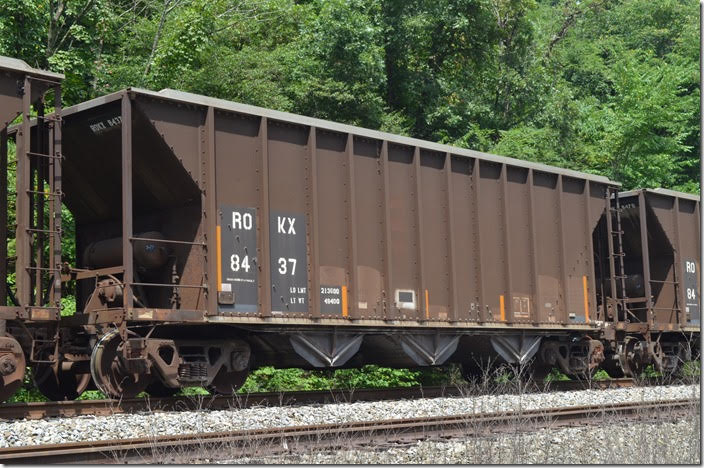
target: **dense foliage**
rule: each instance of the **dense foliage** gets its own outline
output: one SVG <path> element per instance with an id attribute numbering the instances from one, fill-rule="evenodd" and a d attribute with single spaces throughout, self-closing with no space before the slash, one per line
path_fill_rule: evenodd
<path id="1" fill-rule="evenodd" d="M 237 393 L 296 391 L 311 390 L 377 388 L 391 388 L 421 386 L 431 386 L 456 383 L 460 381 L 459 372 L 455 366 L 442 368 L 396 369 L 381 367 L 374 365 L 367 365 L 359 369 L 315 370 L 291 369 L 277 369 L 267 366 L 252 371 L 245 383 Z M 8 401 L 13 402 L 38 401 L 48 401 L 34 386 L 29 368 L 23 387 Z M 182 395 L 208 395 L 207 391 L 200 387 L 191 387 L 179 391 Z M 79 399 L 105 399 L 104 395 L 95 389 L 84 393 Z"/>
<path id="2" fill-rule="evenodd" d="M 680 0 L 365 0 L 13 0 L 0 3 L 0 54 L 20 57 L 32 65 L 67 74 L 65 97 L 70 104 L 131 85 L 156 89 L 170 87 L 282 110 L 355 124 L 610 176 L 627 187 L 666 187 L 696 192 L 698 167 L 698 18 L 695 2 Z"/>

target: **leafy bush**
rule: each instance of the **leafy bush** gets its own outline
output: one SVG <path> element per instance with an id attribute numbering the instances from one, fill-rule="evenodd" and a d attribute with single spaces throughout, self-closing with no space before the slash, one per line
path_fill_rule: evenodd
<path id="1" fill-rule="evenodd" d="M 77 400 L 99 400 L 108 398 L 100 391 L 98 390 L 89 390 L 87 391 L 86 391 L 77 398 Z"/>
<path id="2" fill-rule="evenodd" d="M 387 368 L 374 365 L 367 365 L 359 369 L 318 370 L 288 369 L 276 369 L 269 366 L 260 368 L 252 372 L 239 393 L 258 392 L 299 391 L 304 390 L 324 390 L 334 388 L 352 389 L 357 388 L 374 388 L 407 387 L 418 385 L 437 385 L 448 381 L 448 373 L 441 369 L 432 368 L 416 370 Z"/>
<path id="3" fill-rule="evenodd" d="M 185 387 L 187 388 L 183 388 L 176 394 L 180 395 L 189 396 L 203 396 L 210 395 L 210 393 L 205 389 L 201 387 Z"/>
<path id="4" fill-rule="evenodd" d="M 563 381 L 567 381 L 571 379 L 566 375 L 556 368 L 552 368 L 551 372 L 546 376 L 545 380 L 546 382 Z"/>
<path id="5" fill-rule="evenodd" d="M 334 382 L 336 387 L 343 388 L 377 388 L 400 387 L 410 387 L 419 384 L 420 371 L 416 370 L 387 368 L 374 365 L 366 365 L 360 369 L 346 369 L 336 370 L 334 374 Z"/>
<path id="6" fill-rule="evenodd" d="M 306 371 L 302 369 L 293 368 L 289 369 L 276 369 L 267 365 L 252 372 L 243 386 L 239 389 L 239 393 L 262 392 L 294 391 L 307 390 L 320 390 L 332 388 L 332 381 L 324 375 L 324 371 Z"/>
<path id="7" fill-rule="evenodd" d="M 11 398 L 6 401 L 9 403 L 32 402 L 47 401 L 47 399 L 43 396 L 39 390 L 35 388 L 32 378 L 32 373 L 31 368 L 27 367 L 22 386 Z"/>
<path id="8" fill-rule="evenodd" d="M 598 369 L 593 376 L 593 380 L 606 380 L 610 379 L 610 377 L 608 373 L 604 370 L 602 369 Z"/>

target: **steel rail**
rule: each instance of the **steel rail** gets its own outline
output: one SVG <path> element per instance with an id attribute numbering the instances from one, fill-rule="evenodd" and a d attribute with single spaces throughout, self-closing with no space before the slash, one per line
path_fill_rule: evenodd
<path id="1" fill-rule="evenodd" d="M 484 435 L 505 431 L 522 431 L 604 422 L 607 418 L 651 420 L 672 420 L 699 409 L 700 399 L 646 401 L 619 403 L 611 405 L 590 405 L 505 412 L 473 413 L 448 416 L 354 422 L 343 424 L 332 424 L 280 427 L 262 429 L 159 436 L 133 439 L 94 441 L 32 446 L 23 446 L 0 449 L 0 462 L 9 464 L 84 463 L 123 463 L 129 461 L 145 463 L 158 460 L 163 463 L 184 461 L 185 457 L 231 459 L 256 456 L 270 456 L 281 452 L 302 453 L 306 450 L 343 448 L 363 444 L 373 449 L 374 444 L 434 438 L 461 437 Z"/>
<path id="2" fill-rule="evenodd" d="M 225 395 L 205 395 L 135 398 L 119 400 L 91 400 L 12 403 L 0 405 L 0 420 L 13 420 L 24 419 L 33 420 L 54 417 L 69 417 L 85 415 L 104 416 L 118 414 L 159 411 L 218 410 L 259 406 L 279 406 L 299 404 L 319 404 L 349 402 L 468 396 L 478 393 L 476 387 L 440 386 L 412 387 L 369 389 L 281 392 L 260 392 L 247 394 Z M 528 385 L 523 388 L 523 392 L 580 390 L 589 388 L 602 389 L 632 387 L 636 383 L 631 379 L 624 378 L 594 381 L 558 381 L 540 385 Z M 510 387 L 507 392 L 518 389 Z"/>

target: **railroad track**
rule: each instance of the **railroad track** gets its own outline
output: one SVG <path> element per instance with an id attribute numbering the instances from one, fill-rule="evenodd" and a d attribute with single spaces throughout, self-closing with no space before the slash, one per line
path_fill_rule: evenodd
<path id="1" fill-rule="evenodd" d="M 433 386 L 431 387 L 414 387 L 371 389 L 283 392 L 240 394 L 233 396 L 180 396 L 161 398 L 137 398 L 118 400 L 91 400 L 48 402 L 18 403 L 0 405 L 0 419 L 5 420 L 30 419 L 41 419 L 51 417 L 71 417 L 83 415 L 105 415 L 158 411 L 217 410 L 258 406 L 278 406 L 298 404 L 321 404 L 341 402 L 375 401 L 463 396 L 477 392 L 455 386 Z M 582 381 L 559 381 L 540 386 L 532 385 L 527 386 L 525 391 L 560 391 L 596 388 L 600 389 L 630 387 L 636 385 L 632 379 L 610 379 L 590 382 Z"/>
<path id="2" fill-rule="evenodd" d="M 628 420 L 670 420 L 699 411 L 700 399 L 683 399 L 643 402 L 632 402 L 609 405 L 591 405 L 497 413 L 485 413 L 419 418 L 305 426 L 278 427 L 265 429 L 149 437 L 137 439 L 96 441 L 48 445 L 14 447 L 0 449 L 0 462 L 9 464 L 158 462 L 165 463 L 181 463 L 195 460 L 223 460 L 270 456 L 282 453 L 304 453 L 310 450 L 329 450 L 363 445 L 369 448 L 386 444 L 441 438 L 477 436 L 506 431 L 523 431 L 603 422 L 607 418 L 617 418 L 621 422 Z"/>

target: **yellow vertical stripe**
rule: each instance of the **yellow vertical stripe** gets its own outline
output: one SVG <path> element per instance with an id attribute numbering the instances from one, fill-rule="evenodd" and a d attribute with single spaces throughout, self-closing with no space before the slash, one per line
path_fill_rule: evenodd
<path id="1" fill-rule="evenodd" d="M 587 275 L 583 276 L 583 286 L 584 302 L 585 322 L 588 323 L 589 321 L 589 311 L 588 296 L 587 279 Z"/>
<path id="2" fill-rule="evenodd" d="M 342 286 L 342 316 L 344 317 L 348 317 L 348 305 L 347 288 L 346 286 Z"/>
<path id="3" fill-rule="evenodd" d="M 426 319 L 429 319 L 430 317 L 429 306 L 429 293 L 427 289 L 425 291 L 425 313 Z"/>
<path id="4" fill-rule="evenodd" d="M 505 309 L 504 296 L 502 295 L 500 295 L 500 317 L 501 321 L 505 321 L 506 320 L 505 315 Z"/>
<path id="5" fill-rule="evenodd" d="M 221 226 L 216 226 L 216 251 L 217 273 L 217 290 L 218 292 L 222 291 L 222 277 L 221 254 Z"/>

